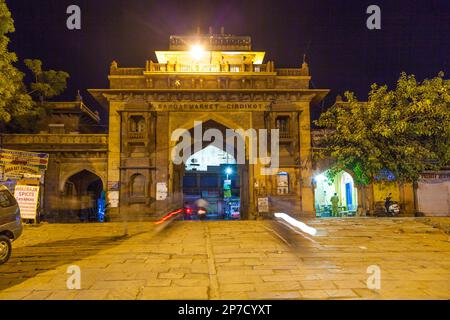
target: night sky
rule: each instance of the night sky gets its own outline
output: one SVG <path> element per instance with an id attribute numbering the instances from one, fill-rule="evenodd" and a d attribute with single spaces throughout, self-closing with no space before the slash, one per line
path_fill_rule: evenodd
<path id="1" fill-rule="evenodd" d="M 43 60 L 45 67 L 70 72 L 69 89 L 57 100 L 72 100 L 79 88 L 85 100 L 94 110 L 99 108 L 85 90 L 91 88 L 104 88 L 108 87 L 107 76 L 111 60 L 118 60 L 119 66 L 144 67 L 147 59 L 156 60 L 153 51 L 168 49 L 168 39 L 171 34 L 183 34 L 195 32 L 198 25 L 206 34 L 210 25 L 218 32 L 223 25 L 227 33 L 252 36 L 254 50 L 267 51 L 266 59 L 274 60 L 277 67 L 300 67 L 303 53 L 307 54 L 315 88 L 327 88 L 332 90 L 326 101 L 313 112 L 315 118 L 322 109 L 331 105 L 337 95 L 349 90 L 356 92 L 360 99 L 366 99 L 369 88 L 372 82 L 394 84 L 401 71 L 414 74 L 420 79 L 435 76 L 439 71 L 450 72 L 450 0 L 392 0 L 388 1 L 372 0 L 301 0 L 289 1 L 179 0 L 6 0 L 15 20 L 16 32 L 11 36 L 12 42 L 10 48 L 18 54 L 20 60 L 27 58 L 38 58 Z M 82 12 L 82 30 L 70 32 L 66 27 L 66 8 L 72 4 L 80 5 Z M 366 27 L 366 8 L 372 4 L 380 5 L 382 12 L 382 30 L 369 31 Z"/>

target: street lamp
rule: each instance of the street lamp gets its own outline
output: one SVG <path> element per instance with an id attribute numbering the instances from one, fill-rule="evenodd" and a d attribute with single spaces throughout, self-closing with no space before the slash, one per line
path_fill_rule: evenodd
<path id="1" fill-rule="evenodd" d="M 225 171 L 227 175 L 227 180 L 229 180 L 229 174 L 230 176 L 233 172 L 232 168 L 230 167 L 226 168 L 226 171 Z"/>
<path id="2" fill-rule="evenodd" d="M 205 49 L 200 45 L 192 45 L 190 49 L 190 53 L 193 59 L 199 61 L 197 60 L 201 60 L 205 53 Z"/>

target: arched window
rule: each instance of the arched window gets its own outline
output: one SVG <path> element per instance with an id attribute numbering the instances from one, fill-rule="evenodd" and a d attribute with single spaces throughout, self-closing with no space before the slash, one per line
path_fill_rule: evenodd
<path id="1" fill-rule="evenodd" d="M 132 197 L 144 197 L 145 195 L 145 190 L 146 180 L 144 176 L 140 174 L 137 174 L 131 177 L 130 186 L 130 192 Z"/>
<path id="2" fill-rule="evenodd" d="M 145 120 L 142 118 L 138 121 L 137 126 L 137 132 L 141 133 L 145 131 Z"/>
<path id="3" fill-rule="evenodd" d="M 289 194 L 289 174 L 286 172 L 279 172 L 277 176 L 277 193 L 280 195 Z"/>
<path id="4" fill-rule="evenodd" d="M 76 194 L 76 189 L 74 183 L 70 181 L 67 181 L 65 184 L 64 191 L 64 195 L 69 196 L 75 196 Z"/>
<path id="5" fill-rule="evenodd" d="M 276 118 L 276 128 L 280 130 L 280 134 L 288 134 L 290 130 L 290 124 L 289 117 L 287 116 L 281 116 Z"/>

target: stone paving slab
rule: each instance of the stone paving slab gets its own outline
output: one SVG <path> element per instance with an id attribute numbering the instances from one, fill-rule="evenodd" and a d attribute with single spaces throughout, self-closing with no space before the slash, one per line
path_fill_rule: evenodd
<path id="1" fill-rule="evenodd" d="M 302 234 L 295 234 L 273 221 L 197 222 L 177 222 L 158 233 L 151 222 L 127 223 L 128 236 L 124 236 L 124 225 L 119 223 L 66 225 L 46 224 L 26 228 L 22 237 L 13 244 L 13 255 L 9 263 L 0 267 L 0 299 L 67 300 L 122 299 L 126 300 L 145 299 L 398 299 L 450 299 L 450 238 L 440 226 L 449 224 L 450 218 L 443 218 L 430 224 L 429 220 L 417 218 L 387 219 L 354 218 L 348 219 L 330 219 L 306 221 L 318 230 L 318 236 L 314 237 Z M 79 266 L 81 271 L 81 290 L 67 290 L 68 266 Z M 368 266 L 379 266 L 381 273 L 381 287 L 378 291 L 367 288 Z"/>

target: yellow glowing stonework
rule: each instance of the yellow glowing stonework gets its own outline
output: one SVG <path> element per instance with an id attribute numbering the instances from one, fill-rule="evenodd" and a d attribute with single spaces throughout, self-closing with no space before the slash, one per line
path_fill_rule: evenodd
<path id="1" fill-rule="evenodd" d="M 239 195 L 243 219 L 254 219 L 258 214 L 257 202 L 259 198 L 271 197 L 271 211 L 288 211 L 293 214 L 315 216 L 312 177 L 312 157 L 310 108 L 322 100 L 330 91 L 325 89 L 310 89 L 309 83 L 311 79 L 306 61 L 296 68 L 276 68 L 274 61 L 265 61 L 265 52 L 253 51 L 250 37 L 222 34 L 182 36 L 171 36 L 169 50 L 155 52 L 156 61 L 148 60 L 143 68 L 122 68 L 115 62 L 111 65 L 109 89 L 93 89 L 89 91 L 109 112 L 110 131 L 109 135 L 108 186 L 120 184 L 120 204 L 116 214 L 157 216 L 168 210 L 182 206 L 186 199 L 186 192 L 183 183 L 186 173 L 185 167 L 172 163 L 171 150 L 176 143 L 169 140 L 175 130 L 182 128 L 193 131 L 194 121 L 201 121 L 209 128 L 214 128 L 224 132 L 228 129 L 280 129 L 280 174 L 288 174 L 288 186 L 279 187 L 277 173 L 272 176 L 262 176 L 261 163 L 253 164 L 247 162 L 236 167 L 236 174 L 239 178 Z M 163 200 L 158 185 L 161 189 L 167 185 L 167 198 Z M 136 193 L 137 181 L 142 182 Z M 141 126 L 141 130 L 130 129 Z"/>
<path id="2" fill-rule="evenodd" d="M 329 202 L 335 191 L 340 197 L 340 210 L 347 215 L 374 213 L 379 202 L 392 192 L 394 200 L 399 201 L 403 212 L 410 215 L 415 211 L 413 185 L 390 185 L 388 189 L 377 185 L 362 187 L 351 183 L 351 172 L 343 175 L 343 179 L 332 188 L 318 184 L 316 178 L 329 168 L 329 162 L 313 160 L 311 112 L 328 94 L 328 89 L 310 89 L 311 76 L 305 58 L 294 68 L 277 68 L 274 61 L 265 61 L 265 52 L 252 50 L 251 37 L 222 34 L 170 36 L 168 50 L 155 51 L 156 60 L 150 58 L 140 67 L 122 67 L 115 61 L 110 65 L 109 88 L 88 90 L 104 108 L 109 117 L 107 134 L 91 130 L 100 122 L 99 115 L 85 106 L 79 96 L 77 102 L 53 104 L 53 116 L 49 116 L 36 135 L 0 135 L 2 148 L 50 153 L 50 160 L 43 190 L 42 212 L 47 220 L 68 221 L 90 220 L 86 214 L 96 211 L 96 201 L 106 192 L 112 220 L 132 220 L 155 219 L 173 209 L 177 209 L 194 200 L 191 196 L 207 197 L 218 212 L 226 206 L 237 205 L 225 202 L 223 195 L 224 175 L 224 168 L 216 167 L 214 172 L 196 173 L 173 161 L 172 152 L 177 142 L 170 139 L 175 130 L 184 129 L 195 132 L 195 122 L 201 122 L 204 130 L 214 129 L 225 136 L 226 130 L 279 130 L 279 168 L 270 175 L 261 174 L 268 166 L 260 162 L 252 163 L 246 150 L 243 162 L 233 167 L 231 194 L 239 199 L 240 219 L 254 219 L 266 214 L 258 209 L 258 203 L 268 203 L 270 213 L 282 212 L 301 217 L 316 217 L 321 212 L 329 212 Z M 203 188 L 201 184 L 208 179 L 207 175 L 212 175 L 217 181 Z"/>

